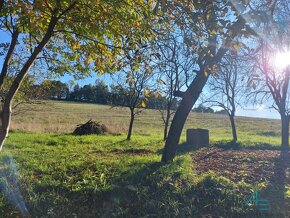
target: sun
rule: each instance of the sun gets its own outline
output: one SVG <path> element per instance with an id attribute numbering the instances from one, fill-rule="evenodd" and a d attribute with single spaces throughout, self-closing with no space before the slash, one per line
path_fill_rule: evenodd
<path id="1" fill-rule="evenodd" d="M 277 52 L 275 56 L 275 67 L 276 67 L 280 70 L 285 70 L 290 64 L 290 51 L 286 51 L 288 52 Z"/>

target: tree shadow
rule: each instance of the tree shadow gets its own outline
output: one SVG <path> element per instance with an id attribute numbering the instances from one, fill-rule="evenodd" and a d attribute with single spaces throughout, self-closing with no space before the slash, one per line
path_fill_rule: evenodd
<path id="1" fill-rule="evenodd" d="M 148 201 L 156 199 L 161 195 L 160 191 L 159 184 L 153 182 L 151 178 L 158 174 L 158 170 L 164 165 L 160 162 L 152 162 L 144 164 L 140 169 L 127 171 L 111 180 L 110 183 L 114 184 L 112 187 L 106 190 L 95 191 L 91 196 L 94 200 L 88 205 L 86 205 L 89 211 L 94 211 L 93 217 L 112 217 L 112 215 L 119 217 L 127 216 L 124 214 L 130 214 L 134 217 L 141 213 L 145 213 L 143 210 L 142 200 L 147 200 Z M 154 213 L 154 211 L 150 211 L 150 213 Z"/>
<path id="2" fill-rule="evenodd" d="M 202 147 L 192 145 L 192 144 L 185 142 L 180 144 L 179 144 L 177 148 L 177 155 L 181 155 L 186 153 L 193 152 L 199 149 L 200 148 Z"/>
<path id="3" fill-rule="evenodd" d="M 54 217 L 66 217 L 75 214 L 82 217 L 112 217 L 115 213 L 118 217 L 122 217 L 122 211 L 125 212 L 130 208 L 130 213 L 135 214 L 140 213 L 140 204 L 140 197 L 145 198 L 157 198 L 160 193 L 158 185 L 154 183 L 150 177 L 157 174 L 156 173 L 163 164 L 159 162 L 152 162 L 148 163 L 140 163 L 142 167 L 137 170 L 127 170 L 106 182 L 106 179 L 94 187 L 86 187 L 75 190 L 72 190 L 69 186 L 65 186 L 62 184 L 33 184 L 33 194 L 39 196 L 39 200 L 32 202 L 28 202 L 28 209 L 32 217 L 39 217 L 44 215 L 47 213 Z M 139 191 L 143 193 L 146 189 L 151 196 L 140 196 Z M 149 180 L 152 183 L 148 183 Z"/>
<path id="4" fill-rule="evenodd" d="M 290 179 L 288 174 L 287 176 L 287 171 L 290 167 L 290 151 L 288 148 L 287 150 L 283 149 L 284 150 L 281 150 L 280 156 L 276 159 L 274 169 L 274 173 L 270 180 L 269 184 L 268 185 L 265 189 L 261 191 L 261 193 L 265 199 L 269 201 L 271 213 L 275 214 L 276 215 L 274 216 L 279 215 L 279 217 L 285 217 L 289 216 L 290 210 L 290 204 L 289 199 L 287 199 L 285 195 L 286 189 L 286 185 L 290 185 Z"/>
<path id="5" fill-rule="evenodd" d="M 255 143 L 251 145 L 244 145 L 246 144 L 241 142 L 227 141 L 218 141 L 214 143 L 212 143 L 207 147 L 212 147 L 210 146 L 221 148 L 225 150 L 239 150 L 243 149 L 256 150 L 273 150 L 273 151 L 277 150 L 277 151 L 281 150 L 281 147 L 280 146 L 276 146 L 268 143 Z M 207 146 L 198 147 L 200 146 L 194 146 L 186 142 L 183 142 L 177 146 L 176 155 L 176 156 L 191 152 L 197 151 L 199 149 Z M 161 154 L 163 153 L 163 149 L 159 149 L 157 152 L 157 154 Z"/>
<path id="6" fill-rule="evenodd" d="M 281 147 L 276 145 L 274 145 L 267 143 L 255 143 L 254 145 L 246 146 L 242 146 L 244 145 L 240 146 L 245 149 L 258 150 L 270 150 L 277 151 L 281 150 Z"/>
<path id="7" fill-rule="evenodd" d="M 211 146 L 215 146 L 221 148 L 225 150 L 238 150 L 242 149 L 257 150 L 281 150 L 281 147 L 267 143 L 252 143 L 249 145 L 248 145 L 249 143 L 240 142 L 226 141 L 218 141 L 212 144 L 211 145 Z"/>
<path id="8" fill-rule="evenodd" d="M 289 152 L 286 154 L 281 152 L 280 156 L 275 163 L 275 173 L 270 182 L 274 184 L 275 189 L 268 187 L 268 189 L 261 191 L 260 199 L 269 199 L 270 205 L 270 211 L 261 211 L 244 207 L 244 211 L 228 211 L 233 205 L 241 207 L 244 203 L 244 197 L 236 196 L 235 190 L 231 192 L 223 192 L 223 189 L 233 189 L 229 182 L 229 187 L 218 180 L 215 180 L 214 177 L 203 181 L 187 190 L 186 194 L 180 195 L 174 195 L 178 201 L 191 206 L 192 214 L 196 212 L 199 214 L 208 213 L 209 214 L 218 209 L 217 214 L 224 215 L 224 214 L 239 215 L 243 214 L 243 217 L 287 217 L 287 209 L 282 208 L 281 204 L 286 202 L 285 195 L 285 186 L 287 182 L 285 169 L 289 166 L 290 156 Z M 157 214 L 153 206 L 140 204 L 143 200 L 147 202 L 152 201 L 152 204 L 156 203 L 158 198 L 162 195 L 161 191 L 176 192 L 172 187 L 172 179 L 164 183 L 159 183 L 150 178 L 154 176 L 162 177 L 159 170 L 164 164 L 157 162 L 145 164 L 140 170 L 130 172 L 124 177 L 117 177 L 114 183 L 118 184 L 116 187 L 105 192 L 100 193 L 103 204 L 101 209 L 106 217 L 116 212 L 116 208 L 128 208 L 131 215 L 140 215 L 141 211 L 146 208 L 148 214 Z M 177 155 L 195 151 L 199 149 L 187 143 L 178 144 Z M 215 204 L 215 199 L 227 202 L 222 206 Z M 179 178 L 179 174 L 177 171 L 171 178 Z M 277 208 L 271 208 L 275 204 L 281 207 Z M 206 205 L 211 205 L 211 208 L 206 208 Z M 274 195 L 278 198 L 273 199 Z M 282 174 L 282 180 L 280 178 Z M 278 183 L 276 180 L 278 177 Z"/>
<path id="9" fill-rule="evenodd" d="M 197 150 L 202 147 L 194 146 L 186 142 L 184 142 L 177 145 L 176 153 L 176 156 L 182 155 L 186 153 L 193 152 Z M 162 154 L 164 149 L 164 148 L 160 149 L 155 153 L 159 154 Z"/>
<path id="10" fill-rule="evenodd" d="M 240 142 L 228 141 L 220 141 L 216 142 L 210 145 L 212 146 L 224 149 L 225 150 L 240 150 L 242 148 L 242 144 Z"/>

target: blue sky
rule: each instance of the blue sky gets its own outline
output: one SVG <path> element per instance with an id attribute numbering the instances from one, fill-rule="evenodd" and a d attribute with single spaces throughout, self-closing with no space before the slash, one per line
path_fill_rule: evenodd
<path id="1" fill-rule="evenodd" d="M 249 109 L 237 109 L 237 111 L 236 115 L 239 116 L 255 117 L 262 118 L 280 119 L 280 115 L 279 114 L 276 110 L 272 109 L 264 108 L 255 109 L 252 107 L 247 108 Z"/>
<path id="2" fill-rule="evenodd" d="M 263 105 L 255 106 L 255 107 L 250 105 L 245 109 L 240 109 L 242 108 L 237 109 L 237 116 L 257 117 L 261 118 L 265 118 L 280 119 L 279 114 L 276 110 L 272 109 L 265 108 Z M 86 84 L 94 84 L 97 79 L 104 80 L 106 84 L 110 85 L 112 82 L 110 75 L 106 75 L 97 76 L 96 74 L 91 77 L 76 81 L 80 86 L 82 86 Z M 7 42 L 11 41 L 8 35 L 2 32 L 0 32 L 0 43 Z M 67 82 L 74 79 L 70 76 L 66 75 L 58 79 L 64 82 Z M 3 62 L 3 57 L 0 56 L 0 66 L 2 66 Z"/>

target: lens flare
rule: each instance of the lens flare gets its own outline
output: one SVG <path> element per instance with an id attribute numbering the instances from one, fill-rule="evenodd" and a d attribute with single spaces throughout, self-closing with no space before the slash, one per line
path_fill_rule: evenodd
<path id="1" fill-rule="evenodd" d="M 29 216 L 29 212 L 28 211 L 25 203 L 23 197 L 19 188 L 19 184 L 17 178 L 18 169 L 14 162 L 12 158 L 5 156 L 0 162 L 1 165 L 0 170 L 0 193 L 2 193 L 7 199 L 12 204 L 17 208 L 18 208 L 23 217 Z"/>
<path id="2" fill-rule="evenodd" d="M 280 70 L 285 70 L 290 64 L 290 51 L 286 51 L 288 52 L 280 52 L 276 53 L 275 58 L 275 67 L 276 67 Z"/>

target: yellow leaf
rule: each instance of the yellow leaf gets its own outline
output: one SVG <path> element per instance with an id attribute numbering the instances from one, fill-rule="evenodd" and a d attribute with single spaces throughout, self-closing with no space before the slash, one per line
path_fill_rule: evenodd
<path id="1" fill-rule="evenodd" d="M 160 93 L 156 93 L 155 96 L 155 98 L 160 98 L 161 97 Z"/>
<path id="2" fill-rule="evenodd" d="M 72 47 L 73 50 L 79 49 L 80 47 L 80 43 L 76 43 L 78 44 L 74 44 Z"/>
<path id="3" fill-rule="evenodd" d="M 206 19 L 209 20 L 211 16 L 210 12 L 208 15 L 207 13 Z"/>
<path id="4" fill-rule="evenodd" d="M 146 89 L 145 91 L 144 89 L 144 96 L 149 96 L 150 94 L 150 90 Z"/>
<path id="5" fill-rule="evenodd" d="M 216 35 L 216 30 L 213 30 L 209 33 L 212 35 Z"/>
<path id="6" fill-rule="evenodd" d="M 141 102 L 141 107 L 145 108 L 146 106 L 146 102 L 144 101 Z"/>
<path id="7" fill-rule="evenodd" d="M 87 58 L 84 63 L 86 64 L 84 65 L 89 65 L 93 60 L 91 56 L 87 57 Z"/>
<path id="8" fill-rule="evenodd" d="M 152 72 L 152 68 L 150 67 L 149 66 L 147 70 L 149 74 L 150 73 Z"/>

